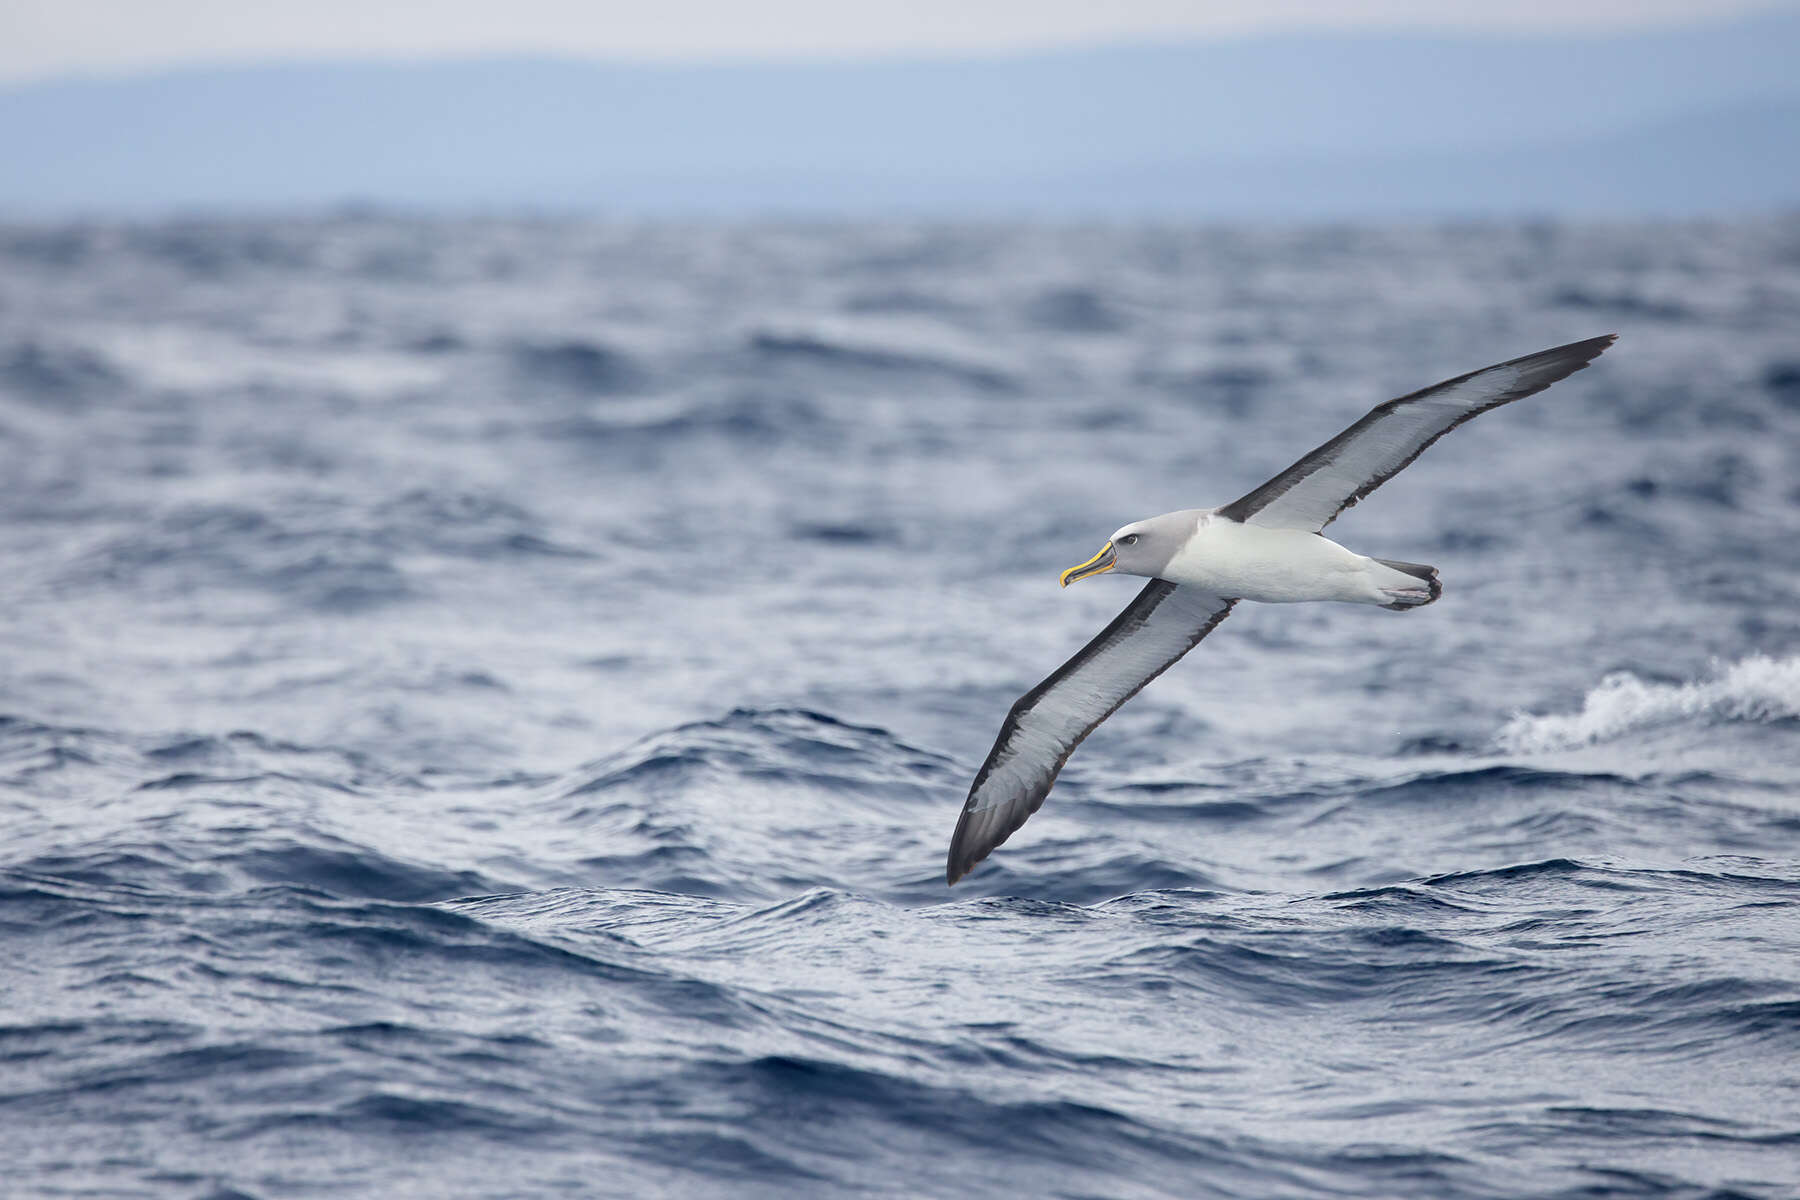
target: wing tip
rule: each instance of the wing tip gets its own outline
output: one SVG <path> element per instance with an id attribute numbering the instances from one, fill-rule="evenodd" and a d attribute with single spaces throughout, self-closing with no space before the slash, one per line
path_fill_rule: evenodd
<path id="1" fill-rule="evenodd" d="M 1592 361 L 1616 343 L 1619 337 L 1618 333 L 1607 333 L 1571 344 L 1562 349 L 1572 352 L 1580 352 L 1584 365 Z"/>
<path id="2" fill-rule="evenodd" d="M 1609 333 L 1530 354 L 1505 365 L 1543 369 L 1551 378 L 1533 381 L 1539 389 L 1544 387 L 1588 366 L 1615 343 L 1619 334 Z"/>
<path id="3" fill-rule="evenodd" d="M 1036 803 L 1027 805 L 1023 814 L 996 821 L 991 811 L 984 811 L 980 821 L 970 822 L 973 811 L 965 807 L 951 842 L 946 867 L 946 886 L 953 886 L 1008 840 L 1041 805 L 1043 797 L 1039 796 Z"/>
<path id="4" fill-rule="evenodd" d="M 953 887 L 962 879 L 966 877 L 975 866 L 985 859 L 990 850 L 971 856 L 961 845 L 953 845 L 946 867 L 946 887 Z"/>
<path id="5" fill-rule="evenodd" d="M 971 853 L 969 830 L 970 809 L 965 805 L 952 838 L 946 864 L 946 886 L 952 887 L 986 856 L 987 852 Z"/>
<path id="6" fill-rule="evenodd" d="M 946 886 L 952 887 L 967 875 L 996 848 L 1008 838 L 1012 830 L 1007 830 L 997 838 L 972 834 L 968 830 L 970 812 L 966 808 L 952 840 L 946 865 Z"/>

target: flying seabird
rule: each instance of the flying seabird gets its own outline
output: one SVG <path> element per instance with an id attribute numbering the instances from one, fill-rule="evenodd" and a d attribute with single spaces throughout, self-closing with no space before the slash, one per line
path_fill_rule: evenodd
<path id="1" fill-rule="evenodd" d="M 1427 565 L 1361 556 L 1322 536 L 1323 527 L 1401 470 L 1444 434 L 1483 412 L 1536 393 L 1586 366 L 1616 340 L 1607 335 L 1509 360 L 1378 405 L 1348 428 L 1242 498 L 1217 509 L 1182 510 L 1128 524 L 1116 531 L 1094 557 L 1062 573 L 1061 585 L 1111 571 L 1150 578 L 1134 600 L 1092 641 L 1014 704 L 970 790 L 948 851 L 947 882 L 953 885 L 1038 810 L 1071 752 L 1107 717 L 1208 635 L 1242 599 L 1266 602 L 1343 601 L 1403 610 L 1429 604 L 1441 595 L 1437 570 Z"/>

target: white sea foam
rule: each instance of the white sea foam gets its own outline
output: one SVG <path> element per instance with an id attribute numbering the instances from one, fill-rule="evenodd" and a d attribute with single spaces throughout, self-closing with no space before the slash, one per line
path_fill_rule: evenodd
<path id="1" fill-rule="evenodd" d="M 1609 675 L 1587 694 L 1579 713 L 1540 715 L 1518 712 L 1496 736 L 1501 750 L 1529 754 L 1571 749 L 1608 741 L 1630 732 L 1694 718 L 1740 722 L 1765 722 L 1800 717 L 1800 656 L 1779 659 L 1756 655 L 1717 668 L 1715 679 L 1677 684 L 1649 682 L 1627 671 Z"/>

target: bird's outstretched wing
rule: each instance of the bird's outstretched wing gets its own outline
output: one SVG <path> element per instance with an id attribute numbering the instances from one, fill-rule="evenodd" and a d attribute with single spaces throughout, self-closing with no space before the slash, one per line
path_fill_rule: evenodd
<path id="1" fill-rule="evenodd" d="M 1539 391 L 1588 365 L 1615 340 L 1615 335 L 1606 335 L 1540 352 L 1478 370 L 1379 405 L 1353 425 L 1244 497 L 1218 510 L 1223 517 L 1273 528 L 1321 530 L 1343 511 L 1399 472 L 1441 436 L 1477 415 Z"/>
<path id="2" fill-rule="evenodd" d="M 1123 612 L 1077 654 L 1014 704 L 988 757 L 975 780 L 953 836 L 947 863 L 947 882 L 952 885 L 1021 826 L 1041 805 L 1066 760 L 1079 743 L 1114 711 L 1197 644 L 1230 612 L 1235 602 L 1189 586 L 1153 579 Z"/>

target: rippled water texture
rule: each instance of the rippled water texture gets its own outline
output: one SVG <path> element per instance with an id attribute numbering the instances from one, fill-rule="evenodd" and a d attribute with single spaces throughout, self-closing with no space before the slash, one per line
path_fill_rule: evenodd
<path id="1" fill-rule="evenodd" d="M 1800 1174 L 1800 223 L 1315 230 L 698 227 L 349 219 L 0 230 L 0 1190 L 23 1196 L 420 1196 L 1793 1197 Z M 1081 748 L 1043 812 L 953 892 L 942 859 L 965 789 L 1010 703 L 1109 619 L 1134 590 L 1111 576 L 1060 592 L 1055 577 L 1130 518 L 1232 499 L 1382 399 L 1496 360 L 1614 330 L 1622 339 L 1592 370 L 1459 431 L 1333 528 L 1358 551 L 1438 565 L 1445 597 L 1422 611 L 1248 605 Z"/>

